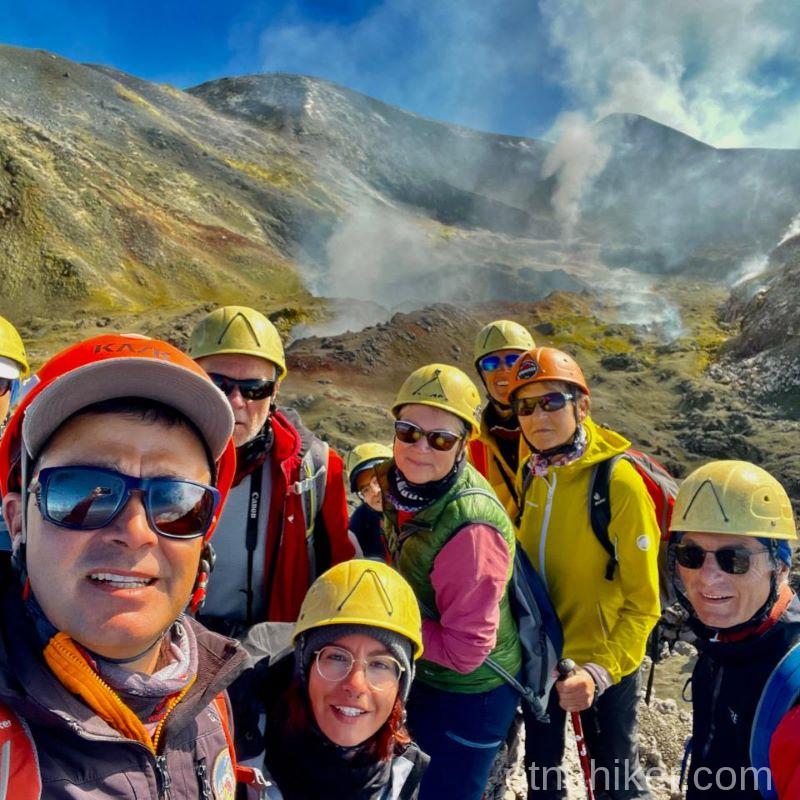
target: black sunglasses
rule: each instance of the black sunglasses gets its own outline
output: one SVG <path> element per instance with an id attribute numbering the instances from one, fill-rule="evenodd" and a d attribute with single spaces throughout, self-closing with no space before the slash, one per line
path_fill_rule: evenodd
<path id="1" fill-rule="evenodd" d="M 37 479 L 32 482 L 29 491 L 35 494 L 36 502 L 43 519 L 54 525 L 73 530 L 94 530 L 107 527 L 123 509 L 134 491 L 141 492 L 148 523 L 155 532 L 166 537 L 178 539 L 190 539 L 202 536 L 208 531 L 220 501 L 220 493 L 213 487 L 192 481 L 174 477 L 136 478 L 108 468 L 88 466 L 60 466 L 42 469 Z"/>
<path id="2" fill-rule="evenodd" d="M 271 379 L 236 379 L 216 373 L 209 373 L 209 376 L 213 383 L 228 397 L 237 387 L 245 400 L 262 400 L 273 395 L 276 381 Z"/>
<path id="3" fill-rule="evenodd" d="M 479 369 L 485 372 L 492 372 L 496 370 L 500 367 L 501 361 L 505 364 L 506 369 L 512 368 L 519 358 L 521 353 L 507 353 L 502 359 L 497 355 L 488 355 L 479 360 L 478 365 Z"/>
<path id="4" fill-rule="evenodd" d="M 8 378 L 0 378 L 0 397 L 5 396 L 11 389 L 13 384 L 13 380 Z"/>
<path id="5" fill-rule="evenodd" d="M 702 568 L 707 554 L 713 554 L 720 569 L 725 573 L 740 575 L 745 574 L 749 571 L 751 564 L 751 557 L 760 553 L 769 552 L 768 548 L 756 550 L 751 550 L 741 547 L 725 547 L 715 550 L 706 550 L 695 544 L 682 543 L 676 546 L 676 559 L 679 565 L 685 568 L 694 570 Z"/>
<path id="6" fill-rule="evenodd" d="M 514 398 L 511 402 L 512 409 L 518 417 L 532 415 L 539 406 L 546 412 L 554 412 L 564 408 L 567 402 L 574 399 L 574 394 L 558 392 L 552 392 L 541 396 L 533 397 Z"/>
<path id="7" fill-rule="evenodd" d="M 397 420 L 394 424 L 396 438 L 406 444 L 414 444 L 424 438 L 432 449 L 440 451 L 449 451 L 464 437 L 446 430 L 434 430 L 426 431 L 414 424 L 403 420 Z"/>

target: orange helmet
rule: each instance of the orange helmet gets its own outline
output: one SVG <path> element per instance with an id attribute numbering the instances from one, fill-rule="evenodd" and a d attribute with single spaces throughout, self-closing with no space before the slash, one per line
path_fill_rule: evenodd
<path id="1" fill-rule="evenodd" d="M 234 420 L 228 401 L 206 374 L 189 356 L 166 342 L 137 335 L 106 334 L 78 343 L 60 352 L 47 361 L 36 374 L 36 383 L 23 399 L 8 422 L 0 443 L 0 491 L 4 494 L 21 489 L 20 466 L 24 447 L 27 458 L 35 459 L 52 434 L 73 414 L 97 402 L 125 397 L 137 397 L 157 401 L 178 410 L 196 426 L 216 464 L 216 485 L 222 500 L 206 535 L 209 539 L 217 523 L 235 474 L 236 455 L 231 438 Z"/>
<path id="2" fill-rule="evenodd" d="M 563 381 L 576 386 L 588 396 L 590 392 L 581 369 L 573 357 L 566 353 L 557 349 L 549 347 L 538 347 L 522 354 L 515 364 L 510 382 L 509 398 L 513 396 L 520 388 L 531 383 L 547 381 Z"/>

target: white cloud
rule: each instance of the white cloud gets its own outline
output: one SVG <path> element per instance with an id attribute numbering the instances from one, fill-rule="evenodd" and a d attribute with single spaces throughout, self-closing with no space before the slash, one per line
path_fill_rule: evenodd
<path id="1" fill-rule="evenodd" d="M 643 114 L 717 146 L 800 146 L 800 128 L 790 122 L 798 115 L 788 96 L 800 64 L 797 42 L 800 34 L 800 13 L 794 2 L 769 3 L 758 0 L 653 0 L 644 4 L 633 0 L 541 0 L 540 5 L 550 41 L 563 58 L 561 79 L 568 92 L 591 118 L 622 111 Z"/>

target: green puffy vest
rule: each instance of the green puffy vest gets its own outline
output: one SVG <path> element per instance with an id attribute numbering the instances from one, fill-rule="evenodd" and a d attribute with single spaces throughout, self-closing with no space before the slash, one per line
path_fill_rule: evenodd
<path id="1" fill-rule="evenodd" d="M 398 529 L 396 511 L 385 497 L 386 533 L 388 544 L 400 572 L 411 585 L 426 617 L 425 608 L 437 611 L 434 591 L 430 578 L 436 556 L 452 537 L 465 526 L 477 523 L 489 525 L 498 530 L 505 540 L 510 553 L 507 581 L 511 577 L 514 559 L 515 536 L 511 522 L 487 481 L 471 465 L 466 464 L 461 474 L 449 491 L 434 503 L 416 514 Z M 491 690 L 503 684 L 503 678 L 484 664 L 468 674 L 462 674 L 422 658 L 418 664 L 416 679 L 434 687 L 452 692 L 475 693 Z M 500 616 L 496 645 L 490 656 L 514 676 L 521 667 L 521 653 L 517 629 L 511 613 L 506 589 L 500 603 Z"/>

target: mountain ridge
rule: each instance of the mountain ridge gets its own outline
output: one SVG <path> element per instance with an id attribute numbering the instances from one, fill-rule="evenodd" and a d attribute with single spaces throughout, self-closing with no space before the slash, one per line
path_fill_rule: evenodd
<path id="1" fill-rule="evenodd" d="M 446 299 L 455 285 L 459 297 L 479 296 L 495 284 L 519 299 L 537 299 L 555 286 L 579 290 L 606 283 L 609 267 L 661 274 L 676 273 L 724 279 L 747 257 L 771 248 L 795 212 L 800 189 L 799 151 L 721 151 L 643 116 L 619 115 L 605 118 L 593 129 L 609 148 L 607 162 L 580 197 L 581 219 L 570 237 L 565 237 L 554 208 L 563 175 L 542 179 L 543 163 L 554 146 L 545 141 L 487 133 L 424 118 L 327 81 L 283 73 L 218 79 L 184 91 L 138 78 L 107 66 L 78 64 L 51 53 L 2 46 L 0 68 L 6 79 L 0 96 L 0 275 L 6 288 L 0 311 L 14 318 L 46 305 L 58 313 L 106 313 L 163 308 L 182 312 L 208 302 L 258 301 L 268 309 L 314 306 L 310 292 L 341 295 L 351 290 L 364 300 L 393 305 L 413 298 L 397 295 L 398 282 L 425 287 L 425 299 Z"/>

